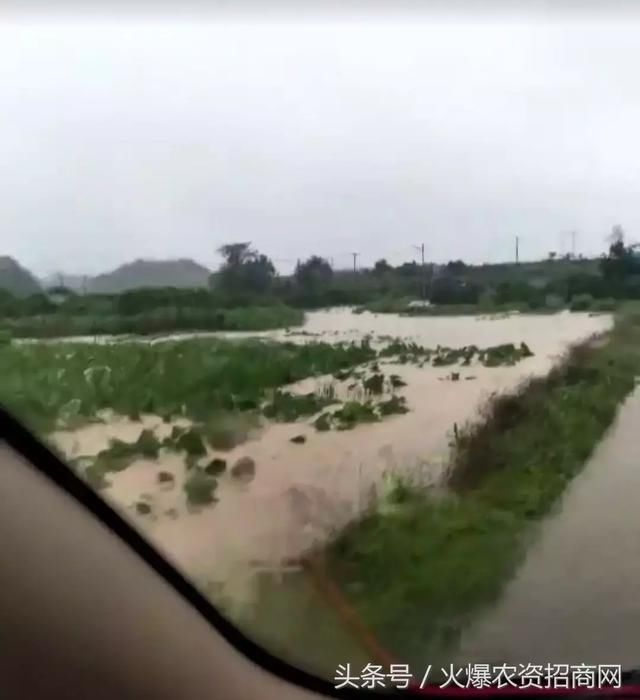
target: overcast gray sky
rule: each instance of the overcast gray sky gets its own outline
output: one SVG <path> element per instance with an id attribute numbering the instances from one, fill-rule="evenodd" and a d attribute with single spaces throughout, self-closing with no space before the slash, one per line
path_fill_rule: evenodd
<path id="1" fill-rule="evenodd" d="M 226 242 L 249 240 L 289 270 L 296 258 L 319 253 L 346 267 L 354 250 L 366 266 L 382 256 L 395 263 L 416 257 L 412 245 L 425 241 L 428 259 L 506 260 L 513 257 L 513 236 L 520 234 L 522 257 L 531 258 L 568 249 L 570 238 L 561 233 L 576 228 L 578 251 L 598 254 L 612 225 L 622 223 L 632 239 L 640 240 L 640 15 L 593 20 L 570 15 L 549 20 L 505 19 L 495 12 L 487 19 L 415 15 L 273 17 L 269 20 L 210 15 L 204 19 L 132 18 L 6 18 L 0 26 L 0 254 L 11 254 L 40 275 L 56 271 L 98 273 L 134 258 L 190 257 L 215 267 L 217 247 Z"/>

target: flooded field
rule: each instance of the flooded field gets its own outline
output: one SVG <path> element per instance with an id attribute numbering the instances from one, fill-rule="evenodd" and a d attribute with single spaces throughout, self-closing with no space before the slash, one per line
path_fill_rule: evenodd
<path id="1" fill-rule="evenodd" d="M 528 377 L 545 375 L 569 345 L 610 329 L 611 317 L 564 313 L 537 316 L 408 318 L 390 315 L 354 314 L 347 309 L 310 313 L 303 329 L 256 334 L 297 343 L 359 341 L 368 336 L 377 347 L 395 338 L 429 347 L 495 346 L 505 343 L 526 344 L 533 354 L 515 364 L 487 367 L 476 362 L 457 368 L 403 363 L 394 358 L 380 361 L 380 370 L 400 378 L 394 394 L 405 398 L 409 412 L 348 430 L 316 431 L 311 420 L 267 423 L 252 431 L 247 441 L 226 451 L 208 450 L 207 459 L 224 459 L 229 466 L 245 463 L 243 474 L 230 469 L 219 477 L 215 504 L 194 509 L 185 499 L 183 489 L 187 474 L 182 457 L 163 450 L 157 459 L 138 458 L 124 470 L 111 474 L 104 495 L 124 511 L 165 553 L 240 620 L 258 599 L 263 612 L 249 621 L 257 636 L 273 637 L 272 611 L 283 606 L 294 614 L 287 641 L 309 637 L 319 629 L 311 613 L 291 610 L 297 601 L 313 598 L 307 583 L 300 581 L 296 559 L 315 545 L 323 543 L 366 508 L 383 486 L 383 476 L 390 472 L 407 472 L 436 485 L 446 465 L 454 427 L 476 419 L 484 402 L 495 392 L 508 392 Z M 67 457 L 91 456 L 108 446 L 110 439 L 135 440 L 143 427 L 153 431 L 160 440 L 167 437 L 176 425 L 189 426 L 189 420 L 165 422 L 158 416 L 144 414 L 139 421 L 109 414 L 104 422 L 88 425 L 73 431 L 58 431 L 53 437 Z M 343 650 L 342 659 L 357 658 L 360 653 L 326 609 L 320 615 L 326 624 L 326 641 L 314 645 Z M 325 376 L 309 378 L 286 388 L 293 393 L 320 392 L 330 384 L 337 397 L 350 394 L 349 381 Z M 265 583 L 259 572 L 277 574 Z M 323 665 L 331 665 L 325 655 Z"/>

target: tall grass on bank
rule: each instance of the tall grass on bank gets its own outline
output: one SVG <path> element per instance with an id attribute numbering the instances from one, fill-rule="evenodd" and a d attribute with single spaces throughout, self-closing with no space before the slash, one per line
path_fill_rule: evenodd
<path id="1" fill-rule="evenodd" d="M 47 431 L 55 427 L 58 416 L 89 419 L 102 409 L 112 409 L 119 414 L 133 416 L 143 413 L 153 413 L 168 418 L 181 414 L 201 422 L 221 411 L 248 411 L 258 409 L 266 391 L 314 375 L 330 374 L 373 359 L 376 353 L 367 343 L 334 345 L 322 343 L 297 344 L 250 340 L 237 342 L 220 339 L 196 339 L 158 344 L 123 343 L 105 345 L 73 343 L 13 345 L 0 346 L 0 402 L 36 429 Z"/>
<path id="2" fill-rule="evenodd" d="M 620 402 L 633 390 L 640 367 L 640 315 L 620 315 L 606 345 L 585 345 L 570 352 L 563 363 L 545 379 L 532 381 L 510 397 L 498 398 L 486 410 L 484 422 L 461 432 L 451 466 L 450 489 L 436 498 L 418 487 L 404 488 L 397 509 L 377 509 L 343 532 L 325 553 L 331 570 L 364 619 L 387 648 L 403 661 L 421 663 L 453 647 L 461 630 L 478 611 L 496 601 L 524 554 L 533 523 L 545 515 L 584 463 L 613 420 Z"/>
<path id="3" fill-rule="evenodd" d="M 177 307 L 160 308 L 136 315 L 105 315 L 87 314 L 69 315 L 61 313 L 1 319 L 0 329 L 8 332 L 15 338 L 45 338 L 102 335 L 122 335 L 126 334 L 149 335 L 161 333 L 195 331 L 259 331 L 301 325 L 304 320 L 304 311 L 283 305 L 253 306 L 226 309 L 184 309 Z"/>

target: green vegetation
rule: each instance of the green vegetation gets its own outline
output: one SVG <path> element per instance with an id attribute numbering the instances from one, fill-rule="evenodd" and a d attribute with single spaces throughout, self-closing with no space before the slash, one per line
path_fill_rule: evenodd
<path id="1" fill-rule="evenodd" d="M 201 506 L 210 504 L 216 501 L 214 493 L 217 487 L 217 480 L 213 477 L 202 471 L 198 470 L 191 470 L 185 482 L 183 488 L 189 504 L 195 506 Z"/>
<path id="2" fill-rule="evenodd" d="M 207 443 L 214 449 L 225 451 L 232 449 L 246 440 L 250 433 L 258 425 L 258 418 L 251 414 L 242 414 L 230 412 L 217 412 L 204 422 L 202 426 L 202 431 Z M 251 410 L 256 408 L 257 400 L 247 398 L 244 402 L 240 401 L 237 407 L 238 410 Z"/>
<path id="3" fill-rule="evenodd" d="M 205 473 L 211 476 L 218 476 L 224 473 L 227 468 L 227 464 L 226 460 L 219 458 L 213 458 L 203 469 Z"/>
<path id="4" fill-rule="evenodd" d="M 586 344 L 570 352 L 563 363 L 546 378 L 532 380 L 513 395 L 500 397 L 489 403 L 482 421 L 457 432 L 448 492 L 437 496 L 405 480 L 386 497 L 396 505 L 392 509 L 382 504 L 339 536 L 326 553 L 331 569 L 365 621 L 390 651 L 407 662 L 418 663 L 445 653 L 474 614 L 496 600 L 524 554 L 534 523 L 547 513 L 570 481 L 579 471 L 614 418 L 620 402 L 633 390 L 640 367 L 640 315 L 628 312 L 619 318 L 607 344 Z"/>
<path id="5" fill-rule="evenodd" d="M 397 361 L 403 364 L 410 363 L 422 366 L 427 362 L 439 367 L 458 365 L 468 366 L 475 359 L 485 366 L 490 367 L 509 365 L 514 365 L 526 358 L 534 355 L 526 343 L 522 342 L 517 346 L 512 343 L 480 348 L 474 345 L 452 348 L 439 345 L 436 349 L 426 348 L 412 342 L 405 342 L 401 340 L 394 340 L 381 350 L 379 354 L 382 358 L 397 357 Z M 395 374 L 395 379 L 391 379 L 392 384 L 401 381 Z"/>
<path id="6" fill-rule="evenodd" d="M 569 307 L 571 311 L 586 311 L 591 309 L 593 305 L 594 300 L 591 294 L 580 294 L 575 296 L 571 299 Z"/>
<path id="7" fill-rule="evenodd" d="M 395 414 L 403 414 L 409 412 L 405 397 L 393 396 L 387 400 L 375 402 L 368 400 L 364 402 L 354 401 L 347 401 L 338 409 L 322 413 L 314 422 L 314 426 L 318 431 L 339 430 L 350 430 L 363 423 L 372 423 L 380 421 L 383 417 Z"/>
<path id="8" fill-rule="evenodd" d="M 293 394 L 289 392 L 280 390 L 275 391 L 272 398 L 263 408 L 263 413 L 267 418 L 278 421 L 292 422 L 303 416 L 310 416 L 315 414 L 336 401 L 332 388 L 323 394 L 318 394 L 314 392 L 310 392 L 305 394 Z"/>
<path id="9" fill-rule="evenodd" d="M 189 428 L 189 429 L 181 433 L 175 441 L 175 445 L 176 449 L 184 451 L 189 457 L 198 457 L 206 455 L 207 451 L 201 433 L 195 428 Z"/>
<path id="10" fill-rule="evenodd" d="M 97 456 L 97 462 L 102 461 L 108 471 L 118 471 L 127 466 L 130 462 L 139 457 L 144 457 L 150 459 L 157 459 L 161 444 L 155 435 L 152 430 L 144 429 L 140 434 L 137 440 L 131 443 L 126 442 L 118 439 L 111 439 L 109 443 L 109 447 L 99 452 Z"/>
<path id="11" fill-rule="evenodd" d="M 51 337 L 55 336 L 133 333 L 153 334 L 188 330 L 258 330 L 300 324 L 303 316 L 298 310 L 344 305 L 355 306 L 357 312 L 426 314 L 433 315 L 504 313 L 515 310 L 531 313 L 552 313 L 571 306 L 579 298 L 578 306 L 585 306 L 585 294 L 592 298 L 590 309 L 600 300 L 614 301 L 640 298 L 640 258 L 637 245 L 626 245 L 623 227 L 613 226 L 608 251 L 599 258 L 558 257 L 553 250 L 545 261 L 473 265 L 455 259 L 444 265 L 407 262 L 395 267 L 380 259 L 372 268 L 356 270 L 334 270 L 327 260 L 314 254 L 298 264 L 292 276 L 277 276 L 273 262 L 246 242 L 227 243 L 219 249 L 224 264 L 214 274 L 190 260 L 158 261 L 135 261 L 80 285 L 88 293 L 78 294 L 64 287 L 62 276 L 57 286 L 43 292 L 34 277 L 10 258 L 0 256 L 0 328 L 12 330 L 16 337 Z M 411 304 L 418 299 L 431 302 L 429 306 Z"/>
<path id="12" fill-rule="evenodd" d="M 377 408 L 380 416 L 386 416 L 396 414 L 406 414 L 409 410 L 407 406 L 405 397 L 394 395 L 388 399 L 377 404 Z"/>
<path id="13" fill-rule="evenodd" d="M 65 343 L 0 346 L 0 401 L 35 429 L 46 432 L 54 429 L 60 416 L 74 417 L 75 421 L 94 419 L 101 409 L 112 409 L 120 415 L 152 413 L 167 418 L 185 416 L 202 423 L 222 412 L 257 410 L 266 397 L 268 391 L 313 375 L 329 374 L 374 359 L 376 352 L 366 343 L 336 345 L 313 343 L 302 345 L 251 340 L 235 342 L 218 339 L 196 339 L 187 341 L 154 344 L 126 343 L 99 345 Z M 206 432 L 211 440 L 210 427 Z"/>
<path id="14" fill-rule="evenodd" d="M 272 305 L 267 307 L 253 306 L 231 309 L 182 309 L 178 307 L 160 307 L 150 311 L 134 315 L 125 315 L 88 313 L 84 314 L 70 313 L 62 306 L 50 313 L 17 317 L 6 317 L 0 321 L 0 328 L 18 338 L 45 338 L 106 335 L 153 335 L 176 332 L 219 331 L 259 331 L 299 325 L 305 320 L 302 311 L 281 305 Z"/>

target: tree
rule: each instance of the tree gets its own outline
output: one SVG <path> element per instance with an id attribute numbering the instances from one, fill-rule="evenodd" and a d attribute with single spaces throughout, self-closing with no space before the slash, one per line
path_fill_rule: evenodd
<path id="1" fill-rule="evenodd" d="M 218 273 L 215 277 L 216 285 L 223 291 L 231 295 L 256 294 L 264 294 L 271 289 L 276 272 L 272 261 L 265 255 L 252 248 L 249 242 L 225 244 L 217 251 L 223 256 L 224 261 Z"/>
<path id="2" fill-rule="evenodd" d="M 446 266 L 448 271 L 454 274 L 459 274 L 464 272 L 467 268 L 467 266 L 462 260 L 458 259 L 458 260 L 449 261 Z"/>
<path id="3" fill-rule="evenodd" d="M 387 263 L 386 259 L 379 259 L 375 264 L 373 269 L 374 275 L 381 276 L 393 270 L 392 266 Z"/>
<path id="4" fill-rule="evenodd" d="M 327 260 L 319 256 L 313 255 L 306 261 L 297 265 L 294 275 L 297 284 L 308 290 L 317 290 L 322 288 L 326 288 L 331 281 L 333 276 L 333 269 Z"/>
<path id="5" fill-rule="evenodd" d="M 629 276 L 638 272 L 638 265 L 631 246 L 625 246 L 625 236 L 624 231 L 620 225 L 612 227 L 612 231 L 608 238 L 610 244 L 608 253 L 600 262 L 600 268 L 603 276 L 608 280 L 615 280 L 620 281 Z"/>
<path id="6" fill-rule="evenodd" d="M 549 261 L 553 261 L 556 259 L 557 255 L 556 251 L 550 251 L 548 254 L 548 259 Z"/>

